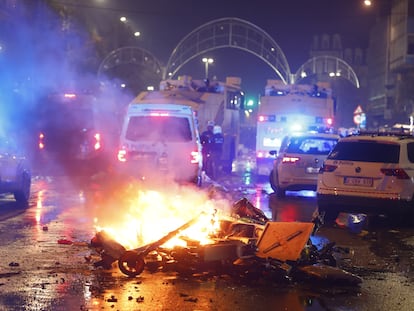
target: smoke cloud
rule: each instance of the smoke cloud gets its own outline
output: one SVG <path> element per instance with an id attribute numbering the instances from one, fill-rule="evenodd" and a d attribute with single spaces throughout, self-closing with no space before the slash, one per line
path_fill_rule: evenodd
<path id="1" fill-rule="evenodd" d="M 101 60 L 96 50 L 90 34 L 71 15 L 56 4 L 50 6 L 48 1 L 34 1 L 30 0 L 12 1 L 7 0 L 0 2 L 0 135 L 14 135 L 22 141 L 27 154 L 32 154 L 37 145 L 37 139 L 36 126 L 39 108 L 43 104 L 42 99 L 48 94 L 55 92 L 90 92 L 97 96 L 97 101 L 106 112 L 114 117 L 110 121 L 116 123 L 106 128 L 111 128 L 111 135 L 116 136 L 124 107 L 132 98 L 134 94 L 127 94 L 112 87 L 113 83 L 106 81 L 98 81 L 97 72 Z M 116 138 L 111 138 L 111 147 L 114 148 Z"/>

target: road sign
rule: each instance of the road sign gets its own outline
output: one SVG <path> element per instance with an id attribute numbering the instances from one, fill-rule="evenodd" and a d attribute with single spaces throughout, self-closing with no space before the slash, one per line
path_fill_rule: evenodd
<path id="1" fill-rule="evenodd" d="M 359 114 L 361 114 L 365 112 L 363 111 L 361 106 L 359 104 L 356 109 L 354 111 L 354 115 Z"/>
<path id="2" fill-rule="evenodd" d="M 358 105 L 356 109 L 354 111 L 353 116 L 354 114 L 353 120 L 356 125 L 359 126 L 363 124 L 364 126 L 362 127 L 365 127 L 366 118 L 365 114 L 360 105 Z"/>
<path id="3" fill-rule="evenodd" d="M 356 125 L 360 125 L 361 123 L 361 115 L 359 114 L 355 114 L 353 118 L 353 120 Z"/>

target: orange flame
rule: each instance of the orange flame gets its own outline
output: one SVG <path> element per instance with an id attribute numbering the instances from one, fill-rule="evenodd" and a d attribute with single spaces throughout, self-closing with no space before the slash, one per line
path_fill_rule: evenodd
<path id="1" fill-rule="evenodd" d="M 211 243 L 211 236 L 218 230 L 219 224 L 217 220 L 220 215 L 224 211 L 221 206 L 220 210 L 217 209 L 219 202 L 208 199 L 207 194 L 190 188 L 173 195 L 152 190 L 144 191 L 138 191 L 136 197 L 131 197 L 129 206 L 113 211 L 106 217 L 102 217 L 102 219 L 95 219 L 95 227 L 97 231 L 105 230 L 111 237 L 127 249 L 132 249 L 140 247 L 159 240 L 160 239 L 192 219 L 197 218 L 193 225 L 182 231 L 176 236 L 165 243 L 162 247 L 186 246 L 185 239 L 196 241 L 202 245 Z"/>

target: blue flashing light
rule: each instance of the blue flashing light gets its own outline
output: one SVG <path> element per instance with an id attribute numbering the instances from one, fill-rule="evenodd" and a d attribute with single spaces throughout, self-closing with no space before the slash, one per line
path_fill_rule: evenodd
<path id="1" fill-rule="evenodd" d="M 261 115 L 258 117 L 258 121 L 261 122 L 276 122 L 276 115 Z"/>

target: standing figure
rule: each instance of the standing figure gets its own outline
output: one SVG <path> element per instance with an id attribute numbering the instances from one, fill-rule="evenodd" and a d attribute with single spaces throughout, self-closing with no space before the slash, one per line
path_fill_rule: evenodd
<path id="1" fill-rule="evenodd" d="M 213 129 L 213 141 L 211 151 L 212 149 L 212 158 L 213 174 L 212 178 L 217 178 L 221 169 L 221 158 L 223 150 L 224 138 L 221 126 L 217 125 L 215 125 Z"/>
<path id="2" fill-rule="evenodd" d="M 210 177 L 211 177 L 213 173 L 212 162 L 212 150 L 213 140 L 214 132 L 213 134 L 214 123 L 213 121 L 209 121 L 207 125 L 207 130 L 203 132 L 202 133 L 200 137 L 202 148 L 203 165 L 202 170 Z"/>

